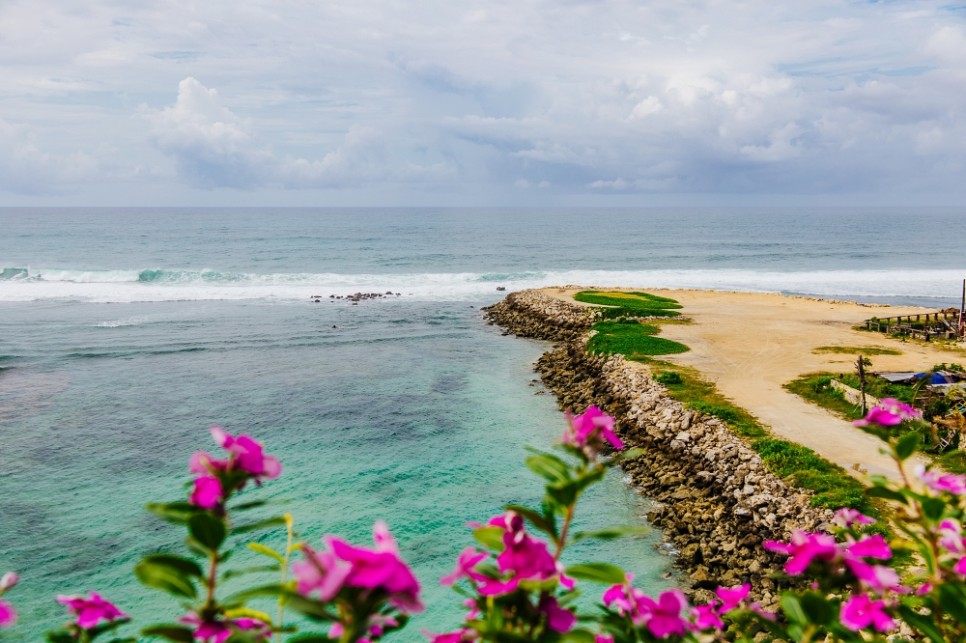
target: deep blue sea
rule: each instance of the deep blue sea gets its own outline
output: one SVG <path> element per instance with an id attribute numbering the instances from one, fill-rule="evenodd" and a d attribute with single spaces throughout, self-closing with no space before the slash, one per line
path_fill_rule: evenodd
<path id="1" fill-rule="evenodd" d="M 483 322 L 479 309 L 503 297 L 497 290 L 568 284 L 769 291 L 931 306 L 957 305 L 965 269 L 966 209 L 632 209 L 610 210 L 328 209 L 0 209 L 0 571 L 18 570 L 23 582 L 7 596 L 18 608 L 26 641 L 65 619 L 52 595 L 99 590 L 145 624 L 179 614 L 176 603 L 139 586 L 130 571 L 145 552 L 177 549 L 183 533 L 145 512 L 144 503 L 184 498 L 188 459 L 196 449 L 213 450 L 207 428 L 214 424 L 259 438 L 284 464 L 283 476 L 245 494 L 286 502 L 276 509 L 294 513 L 301 536 L 316 544 L 326 532 L 368 543 L 374 519 L 386 519 L 423 584 L 429 609 L 399 640 L 420 640 L 419 631 L 452 629 L 461 617 L 460 597 L 437 583 L 471 539 L 466 522 L 486 520 L 508 503 L 537 502 L 541 484 L 523 468 L 524 446 L 548 447 L 565 425 L 550 395 L 536 395 L 531 366 L 546 345 L 509 337 Z M 577 550 L 574 559 L 616 559 L 652 591 L 669 586 L 669 559 L 656 551 L 657 533 Z M 586 500 L 580 517 L 587 526 L 638 523 L 649 505 L 614 474 Z M 333 297 L 361 291 L 394 294 L 356 305 Z M 282 534 L 268 533 L 259 539 L 277 546 Z"/>

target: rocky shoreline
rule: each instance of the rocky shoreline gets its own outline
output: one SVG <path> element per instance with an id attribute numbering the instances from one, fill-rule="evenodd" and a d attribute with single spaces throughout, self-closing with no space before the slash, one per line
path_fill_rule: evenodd
<path id="1" fill-rule="evenodd" d="M 783 559 L 761 549 L 763 540 L 786 540 L 794 529 L 817 530 L 829 523 L 831 511 L 811 506 L 809 492 L 787 485 L 764 468 L 758 455 L 717 418 L 688 409 L 668 395 L 666 388 L 651 378 L 649 370 L 620 356 L 594 356 L 585 351 L 589 330 L 596 318 L 593 309 L 554 298 L 537 291 L 512 292 L 502 301 L 483 310 L 489 322 L 502 326 L 508 334 L 553 341 L 556 345 L 538 360 L 536 368 L 547 388 L 556 394 L 560 408 L 580 411 L 592 403 L 615 416 L 621 437 L 628 445 L 647 449 L 647 456 L 626 463 L 625 470 L 641 493 L 659 503 L 648 517 L 678 553 L 674 563 L 684 572 L 687 586 L 683 588 L 696 600 L 708 600 L 714 587 L 750 582 L 754 598 L 769 606 L 777 600 Z"/>

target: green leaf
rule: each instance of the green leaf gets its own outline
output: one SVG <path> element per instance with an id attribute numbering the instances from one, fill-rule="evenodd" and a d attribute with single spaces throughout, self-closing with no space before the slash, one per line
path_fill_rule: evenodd
<path id="1" fill-rule="evenodd" d="M 73 635 L 67 630 L 58 630 L 47 632 L 46 639 L 49 643 L 74 643 L 75 641 Z"/>
<path id="2" fill-rule="evenodd" d="M 568 632 L 561 637 L 561 641 L 568 643 L 594 643 L 596 639 L 595 635 L 590 631 L 582 629 L 575 629 Z"/>
<path id="3" fill-rule="evenodd" d="M 162 563 L 158 563 L 146 558 L 137 564 L 134 569 L 135 575 L 142 584 L 164 591 L 175 596 L 187 598 L 196 598 L 197 590 L 191 578 L 172 566 Z"/>
<path id="4" fill-rule="evenodd" d="M 181 626 L 175 625 L 160 624 L 147 627 L 142 630 L 142 635 L 159 637 L 180 643 L 193 643 L 194 639 L 193 631 L 189 628 Z"/>
<path id="5" fill-rule="evenodd" d="M 232 528 L 234 533 L 245 533 L 273 526 L 286 525 L 285 517 L 279 516 L 252 523 Z"/>
<path id="6" fill-rule="evenodd" d="M 911 626 L 919 633 L 925 634 L 934 643 L 945 643 L 946 640 L 937 628 L 932 616 L 929 616 L 920 614 L 906 605 L 899 604 L 899 613 L 903 620 Z"/>
<path id="7" fill-rule="evenodd" d="M 650 532 L 650 528 L 642 526 L 620 526 L 601 530 L 575 533 L 572 538 L 573 542 L 577 542 L 586 539 L 611 540 L 627 536 L 637 536 L 646 534 Z"/>
<path id="8" fill-rule="evenodd" d="M 280 571 L 280 566 L 276 565 L 264 565 L 260 566 L 253 566 L 226 571 L 222 576 L 222 580 L 226 581 L 233 578 L 256 573 L 261 573 L 270 572 L 274 573 Z"/>
<path id="9" fill-rule="evenodd" d="M 937 522 L 941 519 L 945 511 L 946 507 L 945 501 L 939 498 L 923 497 L 921 500 L 921 504 L 923 512 L 928 519 L 932 521 Z"/>
<path id="10" fill-rule="evenodd" d="M 966 594 L 961 586 L 956 586 L 949 583 L 945 583 L 938 586 L 939 598 L 939 602 L 944 611 L 955 619 L 959 624 L 966 623 Z"/>
<path id="11" fill-rule="evenodd" d="M 555 538 L 557 534 L 556 526 L 553 516 L 545 516 L 529 508 L 519 505 L 507 505 L 505 508 L 520 515 L 530 522 L 533 527 Z"/>
<path id="12" fill-rule="evenodd" d="M 550 454 L 532 455 L 526 459 L 526 464 L 532 471 L 550 482 L 555 483 L 566 482 L 569 478 L 569 470 L 566 464 L 557 457 Z"/>
<path id="13" fill-rule="evenodd" d="M 620 584 L 626 582 L 626 572 L 618 566 L 607 563 L 584 563 L 566 567 L 566 574 L 578 579 L 609 584 Z"/>
<path id="14" fill-rule="evenodd" d="M 230 506 L 232 512 L 244 511 L 259 507 L 264 506 L 270 502 L 267 500 L 258 500 L 254 501 L 251 501 Z"/>
<path id="15" fill-rule="evenodd" d="M 916 431 L 910 431 L 901 437 L 898 441 L 895 447 L 896 456 L 901 460 L 906 460 L 916 451 L 921 442 L 922 437 L 920 433 Z"/>
<path id="16" fill-rule="evenodd" d="M 204 572 L 200 566 L 194 561 L 190 559 L 176 555 L 159 553 L 160 554 L 149 554 L 141 560 L 152 564 L 170 568 L 172 571 L 187 576 L 194 576 L 200 578 L 204 577 Z"/>
<path id="17" fill-rule="evenodd" d="M 262 544 L 254 542 L 247 543 L 247 548 L 255 552 L 274 559 L 281 564 L 285 564 L 285 561 L 284 557 L 273 549 Z"/>
<path id="18" fill-rule="evenodd" d="M 835 616 L 835 612 L 832 606 L 824 596 L 816 592 L 807 592 L 800 596 L 800 604 L 804 613 L 811 622 L 815 624 L 826 626 L 833 622 Z"/>
<path id="19" fill-rule="evenodd" d="M 224 540 L 227 534 L 224 522 L 220 519 L 206 512 L 196 514 L 189 519 L 188 524 L 191 535 L 196 541 L 212 552 L 216 552 Z"/>
<path id="20" fill-rule="evenodd" d="M 872 486 L 866 490 L 866 495 L 875 498 L 881 498 L 894 501 L 907 506 L 909 504 L 908 500 L 904 494 L 889 488 L 882 486 Z"/>
<path id="21" fill-rule="evenodd" d="M 782 596 L 780 600 L 781 607 L 785 615 L 791 623 L 800 624 L 807 624 L 807 618 L 803 610 L 798 597 L 791 593 L 786 592 Z"/>
<path id="22" fill-rule="evenodd" d="M 483 526 L 473 530 L 473 535 L 476 540 L 485 547 L 495 550 L 503 549 L 503 539 L 504 529 L 496 526 Z"/>
<path id="23" fill-rule="evenodd" d="M 203 510 L 187 502 L 162 503 L 150 503 L 145 506 L 147 510 L 163 519 L 176 524 L 186 524 L 191 517 Z"/>
<path id="24" fill-rule="evenodd" d="M 326 634 L 321 634 L 307 633 L 294 636 L 287 639 L 287 643 L 332 643 L 332 639 Z"/>

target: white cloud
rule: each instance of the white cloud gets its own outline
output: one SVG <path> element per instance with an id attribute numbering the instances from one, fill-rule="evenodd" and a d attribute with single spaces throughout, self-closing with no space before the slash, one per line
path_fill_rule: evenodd
<path id="1" fill-rule="evenodd" d="M 500 0 L 479 4 L 385 0 L 334 0 L 322 3 L 281 0 L 131 3 L 124 0 L 46 0 L 42 3 L 13 0 L 0 4 L 0 106 L 6 127 L 0 160 L 13 174 L 0 178 L 0 190 L 65 190 L 91 183 L 131 190 L 133 198 L 166 179 L 184 201 L 232 190 L 267 191 L 363 188 L 364 194 L 406 194 L 415 203 L 428 191 L 449 193 L 455 203 L 466 193 L 518 192 L 517 180 L 551 193 L 619 191 L 794 192 L 913 190 L 962 197 L 963 134 L 966 124 L 960 98 L 966 94 L 966 16 L 939 0 L 898 0 L 887 3 L 817 0 L 803 4 L 753 0 L 554 2 L 550 0 Z M 43 182 L 23 175 L 19 167 L 43 167 Z"/>

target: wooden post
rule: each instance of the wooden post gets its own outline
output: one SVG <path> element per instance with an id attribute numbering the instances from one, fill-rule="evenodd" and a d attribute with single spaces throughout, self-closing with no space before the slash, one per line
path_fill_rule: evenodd
<path id="1" fill-rule="evenodd" d="M 966 317 L 966 279 L 964 279 L 963 284 L 961 304 L 959 315 L 958 333 L 960 337 L 966 337 L 966 320 L 963 319 Z"/>
<path id="2" fill-rule="evenodd" d="M 857 369 L 860 386 L 860 395 L 861 413 L 863 417 L 867 414 L 866 392 L 865 394 L 866 386 L 864 364 L 864 357 L 860 354 L 857 360 Z"/>

